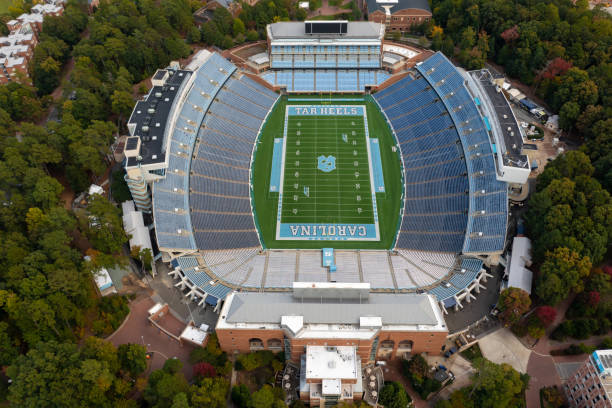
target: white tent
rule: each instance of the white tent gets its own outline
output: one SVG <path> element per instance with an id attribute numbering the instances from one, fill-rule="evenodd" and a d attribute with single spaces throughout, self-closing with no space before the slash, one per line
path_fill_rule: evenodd
<path id="1" fill-rule="evenodd" d="M 508 287 L 516 287 L 524 290 L 530 294 L 532 285 L 533 274 L 527 267 L 531 265 L 531 243 L 528 237 L 515 237 L 513 241 L 511 258 L 506 268 L 506 273 L 508 276 Z"/>
<path id="2" fill-rule="evenodd" d="M 148 228 L 144 225 L 144 221 L 142 212 L 134 210 L 134 205 L 133 201 L 127 201 L 122 203 L 123 215 L 123 225 L 126 233 L 132 237 L 129 239 L 130 248 L 137 246 L 142 249 L 149 248 L 152 252 L 152 247 Z"/>

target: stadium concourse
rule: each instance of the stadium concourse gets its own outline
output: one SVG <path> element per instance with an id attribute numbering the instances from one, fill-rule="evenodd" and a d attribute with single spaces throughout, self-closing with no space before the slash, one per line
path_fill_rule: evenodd
<path id="1" fill-rule="evenodd" d="M 321 250 L 267 248 L 260 238 L 252 202 L 252 159 L 263 124 L 281 96 L 243 72 L 218 54 L 205 52 L 186 70 L 171 68 L 158 71 L 154 77 L 154 86 L 145 100 L 138 103 L 128 123 L 131 135 L 126 147 L 126 177 L 137 204 L 144 209 L 149 205 L 153 214 L 157 243 L 165 261 L 171 263 L 177 287 L 200 306 L 211 305 L 218 311 L 223 300 L 231 291 L 290 291 L 294 282 L 328 282 L 369 283 L 373 292 L 402 293 L 429 293 L 435 296 L 444 312 L 451 307 L 458 309 L 482 289 L 489 276 L 482 263 L 495 264 L 505 245 L 508 211 L 507 184 L 497 180 L 491 143 L 482 115 L 465 85 L 464 75 L 441 53 L 435 54 L 388 87 L 378 90 L 373 96 L 393 131 L 403 167 L 403 203 L 394 247 L 384 250 L 360 250 L 338 249 L 333 253 L 333 269 L 324 265 Z"/>

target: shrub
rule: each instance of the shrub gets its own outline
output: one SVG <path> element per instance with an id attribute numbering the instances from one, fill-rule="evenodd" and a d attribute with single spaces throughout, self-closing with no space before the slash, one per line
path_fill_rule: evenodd
<path id="1" fill-rule="evenodd" d="M 232 387 L 231 394 L 231 398 L 235 405 L 239 408 L 246 408 L 251 406 L 251 395 L 249 390 L 246 385 L 240 383 L 240 385 Z"/>
<path id="2" fill-rule="evenodd" d="M 604 339 L 603 339 L 598 348 L 601 349 L 612 349 L 612 338 L 608 337 Z"/>
<path id="3" fill-rule="evenodd" d="M 379 402 L 386 408 L 405 408 L 411 401 L 411 399 L 406 392 L 402 385 L 397 382 L 386 382 L 380 393 Z"/>
<path id="4" fill-rule="evenodd" d="M 577 344 L 579 345 L 573 344 L 571 345 L 565 349 L 563 350 L 563 354 L 570 355 L 589 354 L 596 350 L 596 346 L 588 346 L 583 343 Z"/>
<path id="5" fill-rule="evenodd" d="M 99 314 L 97 319 L 92 322 L 92 330 L 96 335 L 103 336 L 109 335 L 117 329 L 125 319 L 129 313 L 129 308 L 127 298 L 120 295 L 111 295 L 99 299 L 98 308 Z"/>
<path id="6" fill-rule="evenodd" d="M 252 371 L 260 367 L 270 365 L 274 359 L 274 355 L 271 351 L 265 350 L 260 350 L 252 353 L 239 355 L 236 361 L 240 363 L 241 369 L 248 371 Z M 239 369 L 238 365 L 236 368 Z"/>
<path id="7" fill-rule="evenodd" d="M 523 324 L 519 323 L 513 324 L 510 328 L 513 333 L 518 337 L 523 337 L 527 335 L 528 331 L 528 327 L 524 324 Z"/>
<path id="8" fill-rule="evenodd" d="M 541 338 L 545 334 L 545 330 L 544 326 L 539 317 L 535 315 L 531 315 L 528 320 L 527 325 L 527 331 L 530 337 L 537 339 Z"/>
<path id="9" fill-rule="evenodd" d="M 574 327 L 573 321 L 569 320 L 564 322 L 557 326 L 553 332 L 552 331 L 551 338 L 554 340 L 561 341 L 565 340 L 568 336 L 573 338 L 575 328 Z"/>
<path id="10" fill-rule="evenodd" d="M 228 359 L 227 354 L 220 349 L 218 339 L 215 333 L 211 333 L 209 337 L 208 341 L 205 347 L 199 347 L 194 349 L 190 354 L 189 361 L 193 364 L 202 362 L 206 362 L 212 365 L 215 369 L 217 373 L 221 374 L 227 371 Z M 231 363 L 229 368 L 231 371 Z"/>
<path id="11" fill-rule="evenodd" d="M 541 404 L 543 408 L 560 408 L 564 406 L 564 398 L 560 390 L 555 386 L 549 387 L 544 387 L 540 389 L 540 395 L 542 404 Z"/>
<path id="12" fill-rule="evenodd" d="M 171 374 L 175 374 L 181 371 L 183 364 L 178 358 L 170 358 L 165 361 L 163 368 L 163 370 Z"/>
<path id="13" fill-rule="evenodd" d="M 534 339 L 539 339 L 544 336 L 545 332 L 545 328 L 539 324 L 535 324 L 533 325 L 529 325 L 528 328 L 528 335 Z"/>
<path id="14" fill-rule="evenodd" d="M 422 356 L 417 354 L 411 360 L 403 362 L 402 373 L 410 381 L 413 388 L 421 397 L 422 399 L 426 399 L 429 394 L 438 390 L 441 388 L 441 383 L 438 381 L 428 377 L 429 373 L 429 367 L 426 361 Z"/>
<path id="15" fill-rule="evenodd" d="M 574 330 L 572 337 L 579 339 L 585 339 L 596 333 L 599 329 L 599 323 L 596 319 L 590 318 L 582 318 L 573 320 Z"/>
<path id="16" fill-rule="evenodd" d="M 132 199 L 130 191 L 124 178 L 125 174 L 124 170 L 119 170 L 112 173 L 112 179 L 111 191 L 114 202 L 120 203 Z"/>
<path id="17" fill-rule="evenodd" d="M 544 326 L 548 327 L 553 323 L 557 315 L 557 310 L 550 306 L 541 306 L 536 309 L 536 314 Z"/>
<path id="18" fill-rule="evenodd" d="M 216 375 L 216 369 L 209 363 L 205 362 L 201 362 L 196 364 L 193 366 L 193 375 L 198 378 L 215 377 Z"/>

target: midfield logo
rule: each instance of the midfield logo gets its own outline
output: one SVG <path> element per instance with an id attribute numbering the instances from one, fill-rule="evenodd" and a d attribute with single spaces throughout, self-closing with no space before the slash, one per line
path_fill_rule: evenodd
<path id="1" fill-rule="evenodd" d="M 318 169 L 322 171 L 327 173 L 332 171 L 336 168 L 335 161 L 336 161 L 335 157 L 330 155 L 331 156 L 328 156 L 322 155 L 318 157 Z"/>

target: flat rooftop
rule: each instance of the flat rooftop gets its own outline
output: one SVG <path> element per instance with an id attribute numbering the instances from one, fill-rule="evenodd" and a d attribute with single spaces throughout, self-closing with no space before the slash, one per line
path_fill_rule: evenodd
<path id="1" fill-rule="evenodd" d="M 506 160 L 504 164 L 508 166 L 512 166 L 514 161 L 525 160 L 526 156 L 522 153 L 523 141 L 519 127 L 516 121 L 511 108 L 503 93 L 497 91 L 497 85 L 491 81 L 495 78 L 487 69 L 478 71 L 470 71 L 469 73 L 475 81 L 477 81 L 485 92 L 491 103 L 498 121 L 501 127 L 501 132 L 503 136 L 506 149 L 504 156 Z"/>
<path id="2" fill-rule="evenodd" d="M 180 88 L 191 74 L 191 71 L 179 70 L 168 70 L 170 75 L 163 86 L 154 86 L 144 100 L 137 102 L 127 124 L 135 124 L 134 136 L 140 137 L 141 141 L 140 155 L 142 159 L 140 161 L 135 157 L 128 158 L 126 167 L 136 166 L 139 162 L 144 165 L 165 162 L 165 132 L 172 108 L 175 104 Z M 163 77 L 165 70 L 159 70 L 155 75 Z"/>
<path id="3" fill-rule="evenodd" d="M 232 324 L 251 323 L 280 325 L 283 316 L 303 316 L 303 325 L 312 324 L 343 324 L 360 326 L 361 317 L 379 317 L 383 325 L 420 325 L 435 326 L 440 325 L 445 327 L 445 323 L 437 310 L 436 300 L 425 294 L 396 294 L 370 293 L 367 299 L 331 299 L 321 298 L 301 299 L 294 297 L 293 293 L 284 292 L 280 293 L 236 292 L 229 295 L 220 320 Z"/>
<path id="4" fill-rule="evenodd" d="M 358 366 L 355 346 L 312 346 L 308 345 L 306 349 L 306 379 L 338 380 L 347 379 L 357 379 L 358 374 Z M 338 388 L 336 394 L 339 394 L 339 384 L 337 384 Z M 334 393 L 328 391 L 323 394 L 330 394 Z M 327 384 L 329 387 L 333 384 Z"/>
<path id="5" fill-rule="evenodd" d="M 319 38 L 333 38 L 337 39 L 341 38 L 356 39 L 382 39 L 384 32 L 384 26 L 380 24 L 372 22 L 348 22 L 346 34 L 306 34 L 305 22 L 279 22 L 268 25 L 268 32 L 270 40 L 287 39 L 297 39 L 306 40 L 310 38 L 316 39 Z"/>

